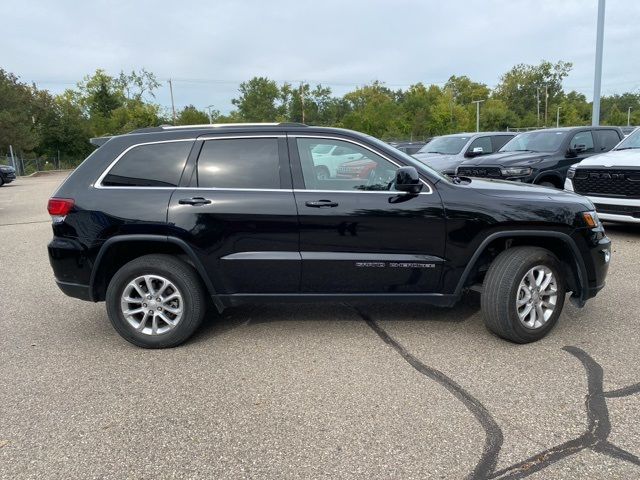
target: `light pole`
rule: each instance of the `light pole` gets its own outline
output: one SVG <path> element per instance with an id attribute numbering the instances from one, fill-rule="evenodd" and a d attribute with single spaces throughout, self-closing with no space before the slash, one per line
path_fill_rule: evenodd
<path id="1" fill-rule="evenodd" d="M 470 103 L 476 103 L 476 132 L 479 132 L 479 128 L 480 122 L 479 124 L 480 114 L 480 103 L 484 102 L 484 100 L 477 100 Z"/>
<path id="2" fill-rule="evenodd" d="M 598 0 L 598 11 L 597 26 L 596 49 L 595 68 L 594 79 L 594 91 L 592 117 L 592 126 L 599 126 L 600 114 L 600 104 L 601 88 L 602 66 L 603 44 L 605 9 L 605 0 Z"/>
<path id="3" fill-rule="evenodd" d="M 212 124 L 213 124 L 212 114 L 211 109 L 214 105 L 210 105 L 206 107 L 208 111 L 209 123 Z"/>
<path id="4" fill-rule="evenodd" d="M 631 107 L 628 107 L 627 124 L 627 126 L 630 126 L 630 117 Z"/>
<path id="5" fill-rule="evenodd" d="M 557 108 L 556 122 L 556 126 L 558 129 L 559 125 L 560 111 L 561 107 L 559 105 Z"/>

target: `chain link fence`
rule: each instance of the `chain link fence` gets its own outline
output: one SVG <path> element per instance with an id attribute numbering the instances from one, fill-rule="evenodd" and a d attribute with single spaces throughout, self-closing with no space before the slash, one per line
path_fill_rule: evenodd
<path id="1" fill-rule="evenodd" d="M 20 155 L 14 155 L 13 159 L 10 155 L 0 156 L 0 164 L 10 165 L 14 167 L 18 176 L 24 176 L 43 171 L 64 170 L 73 169 L 79 165 L 84 159 L 70 158 L 62 156 L 58 157 L 39 157 L 31 158 Z"/>

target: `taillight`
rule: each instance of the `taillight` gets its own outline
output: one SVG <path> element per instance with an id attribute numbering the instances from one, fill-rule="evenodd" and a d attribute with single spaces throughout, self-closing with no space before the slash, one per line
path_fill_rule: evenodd
<path id="1" fill-rule="evenodd" d="M 48 212 L 53 218 L 54 222 L 57 221 L 62 221 L 66 215 L 70 212 L 74 205 L 74 200 L 66 198 L 50 198 L 47 205 Z"/>

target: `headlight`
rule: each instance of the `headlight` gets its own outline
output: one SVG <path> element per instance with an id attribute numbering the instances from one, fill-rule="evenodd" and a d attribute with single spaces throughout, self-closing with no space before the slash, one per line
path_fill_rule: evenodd
<path id="1" fill-rule="evenodd" d="M 572 179 L 575 177 L 576 169 L 575 167 L 571 167 L 567 172 L 567 177 L 568 179 Z"/>
<path id="2" fill-rule="evenodd" d="M 532 169 L 528 167 L 512 167 L 508 168 L 501 168 L 501 172 L 502 176 L 510 177 L 513 176 L 526 176 L 531 175 Z"/>

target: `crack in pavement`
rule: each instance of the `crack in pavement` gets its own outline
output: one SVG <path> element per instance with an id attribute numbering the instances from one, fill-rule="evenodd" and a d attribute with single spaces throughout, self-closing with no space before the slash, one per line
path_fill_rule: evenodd
<path id="1" fill-rule="evenodd" d="M 499 453 L 503 442 L 502 430 L 490 413 L 479 400 L 474 397 L 452 379 L 438 370 L 428 366 L 409 353 L 403 346 L 392 337 L 366 313 L 356 308 L 357 312 L 374 332 L 387 344 L 395 350 L 417 371 L 440 384 L 456 397 L 463 404 L 482 426 L 485 432 L 485 441 L 480 460 L 468 478 L 486 478 L 496 467 Z"/>
<path id="2" fill-rule="evenodd" d="M 451 378 L 438 370 L 425 364 L 406 350 L 404 346 L 392 337 L 364 311 L 355 307 L 356 311 L 367 324 L 386 344 L 390 346 L 417 371 L 440 384 L 456 397 L 479 422 L 485 433 L 485 440 L 481 456 L 474 469 L 467 477 L 472 480 L 483 479 L 520 479 L 542 470 L 558 461 L 587 449 L 627 462 L 640 466 L 639 457 L 611 443 L 608 439 L 611 430 L 611 426 L 606 398 L 620 398 L 640 393 L 640 383 L 608 391 L 603 390 L 603 368 L 583 350 L 574 346 L 564 346 L 564 350 L 580 360 L 586 371 L 588 390 L 585 400 L 587 419 L 587 430 L 580 436 L 538 453 L 524 460 L 499 470 L 496 467 L 503 442 L 503 431 L 487 408 L 477 399 Z"/>

